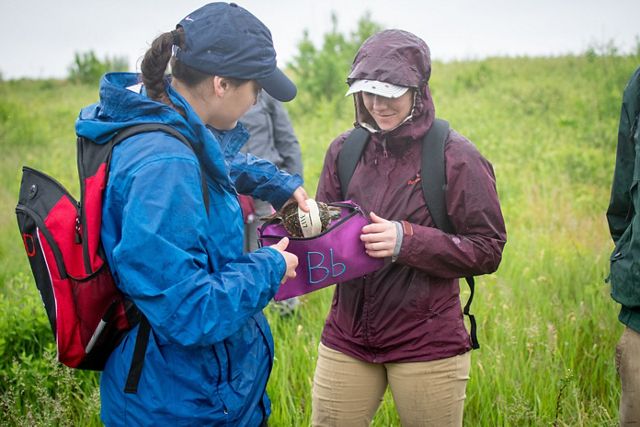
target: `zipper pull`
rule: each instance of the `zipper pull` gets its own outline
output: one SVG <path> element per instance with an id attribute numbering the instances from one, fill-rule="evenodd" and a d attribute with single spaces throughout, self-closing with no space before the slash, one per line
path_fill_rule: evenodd
<path id="1" fill-rule="evenodd" d="M 81 223 L 80 218 L 81 217 L 77 216 L 75 222 L 75 243 L 77 244 L 81 244 L 82 242 L 81 227 Z"/>

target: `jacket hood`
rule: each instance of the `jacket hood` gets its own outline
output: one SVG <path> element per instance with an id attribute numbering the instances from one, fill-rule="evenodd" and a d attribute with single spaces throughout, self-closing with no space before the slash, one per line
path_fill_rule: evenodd
<path id="1" fill-rule="evenodd" d="M 102 77 L 100 85 L 100 101 L 82 109 L 76 122 L 76 133 L 99 143 L 106 143 L 120 130 L 133 125 L 145 123 L 162 123 L 173 127 L 185 136 L 190 142 L 208 174 L 212 177 L 228 183 L 228 169 L 225 162 L 226 151 L 238 151 L 248 138 L 248 132 L 240 123 L 232 130 L 225 132 L 224 137 L 212 133 L 203 123 L 189 104 L 167 81 L 166 89 L 171 101 L 184 111 L 184 117 L 171 107 L 165 104 L 148 98 L 143 87 L 137 86 L 141 83 L 140 75 L 133 73 L 109 73 Z M 232 147 L 222 152 L 221 141 L 233 141 Z"/>
<path id="2" fill-rule="evenodd" d="M 428 84 L 431 73 L 430 51 L 427 45 L 423 40 L 411 33 L 401 30 L 393 29 L 379 32 L 368 38 L 361 46 L 354 59 L 350 73 L 347 79 L 349 85 L 356 80 L 366 79 L 382 81 L 396 85 L 409 87 L 416 91 L 414 105 L 410 120 L 388 133 L 395 137 L 410 137 L 414 139 L 420 139 L 432 125 L 435 114 L 435 109 Z M 375 122 L 363 105 L 361 93 L 355 93 L 354 98 L 356 113 L 356 122 L 361 125 L 366 124 L 370 127 L 377 128 Z"/>
<path id="3" fill-rule="evenodd" d="M 425 42 L 413 34 L 402 30 L 392 29 L 378 32 L 367 39 L 362 45 L 355 56 L 347 81 L 349 85 L 355 80 L 365 79 L 383 81 L 397 85 L 418 88 L 428 83 L 431 72 L 430 50 Z"/>
<path id="4" fill-rule="evenodd" d="M 143 123 L 163 123 L 174 127 L 190 139 L 194 139 L 194 135 L 190 132 L 188 122 L 176 111 L 167 105 L 148 98 L 145 91 L 136 86 L 142 81 L 137 73 L 108 73 L 101 79 L 99 92 L 100 96 L 99 102 L 86 107 L 81 110 L 76 124 L 76 130 L 79 135 L 100 143 L 104 143 L 111 139 L 119 130 L 132 125 Z M 187 102 L 167 84 L 171 100 L 181 107 Z"/>

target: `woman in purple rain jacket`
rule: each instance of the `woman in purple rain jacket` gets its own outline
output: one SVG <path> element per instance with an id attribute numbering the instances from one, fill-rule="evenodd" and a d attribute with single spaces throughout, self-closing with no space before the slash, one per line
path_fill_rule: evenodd
<path id="1" fill-rule="evenodd" d="M 471 340 L 464 325 L 459 294 L 458 278 L 494 272 L 498 267 L 506 240 L 505 226 L 499 203 L 492 166 L 465 137 L 453 130 L 449 132 L 445 147 L 446 209 L 456 234 L 449 234 L 436 228 L 428 210 L 421 185 L 421 153 L 423 137 L 433 124 L 436 114 L 428 83 L 431 72 L 429 48 L 424 41 L 412 34 L 401 30 L 386 30 L 373 35 L 362 45 L 355 58 L 347 82 L 355 104 L 356 125 L 370 131 L 370 137 L 343 197 L 337 171 L 337 157 L 350 131 L 338 136 L 329 147 L 315 198 L 325 202 L 352 199 L 370 214 L 372 223 L 363 228 L 362 238 L 369 256 L 389 259 L 382 269 L 370 275 L 337 286 L 322 335 L 313 387 L 313 425 L 369 425 L 389 384 L 402 425 L 461 425 L 466 385 L 469 375 Z"/>

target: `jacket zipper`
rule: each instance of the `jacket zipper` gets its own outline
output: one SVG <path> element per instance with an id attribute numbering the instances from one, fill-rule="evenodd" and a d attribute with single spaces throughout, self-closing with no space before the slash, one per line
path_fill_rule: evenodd
<path id="1" fill-rule="evenodd" d="M 377 354 L 369 339 L 370 333 L 370 307 L 371 305 L 369 300 L 370 296 L 368 292 L 368 287 L 366 284 L 368 278 L 368 274 L 362 277 L 363 283 L 364 304 L 363 311 L 363 329 L 364 341 L 368 349 L 372 356 L 372 362 L 377 363 Z M 382 167 L 387 167 L 386 164 L 389 158 L 389 153 L 387 149 L 387 140 L 385 136 L 381 142 L 383 150 L 382 156 L 385 161 Z M 373 211 L 379 213 L 384 190 L 380 192 L 378 192 L 378 196 L 373 205 L 374 207 Z M 385 181 L 389 181 L 390 170 L 386 169 L 384 171 L 385 177 Z M 378 159 L 377 154 L 374 160 L 374 165 L 378 167 Z"/>
<path id="2" fill-rule="evenodd" d="M 252 317 L 256 325 L 256 327 L 262 336 L 266 348 L 270 358 L 269 371 L 267 377 L 267 382 L 264 389 L 263 388 L 262 397 L 266 393 L 266 389 L 268 382 L 268 378 L 270 378 L 273 366 L 273 361 L 274 363 L 275 356 L 271 349 L 267 338 L 259 323 L 256 319 Z M 266 410 L 261 397 L 260 401 L 260 405 L 262 409 L 263 413 L 264 420 L 267 420 L 267 415 Z"/>
<path id="3" fill-rule="evenodd" d="M 223 369 L 222 362 L 217 350 L 216 345 L 212 345 L 211 348 L 214 355 L 217 361 L 218 367 L 218 380 L 216 386 L 217 393 L 223 406 L 223 411 L 224 415 L 228 415 L 229 411 L 227 407 L 226 402 L 221 398 L 222 394 L 220 390 L 220 386 L 223 381 Z M 227 365 L 228 363 L 228 355 L 226 346 L 223 345 L 224 350 L 227 355 Z M 228 368 L 227 371 L 228 373 Z"/>
<path id="4" fill-rule="evenodd" d="M 335 222 L 331 223 L 331 227 L 319 234 L 310 238 L 288 236 L 289 240 L 302 240 L 317 239 L 341 226 L 354 216 L 359 213 L 363 215 L 364 214 L 359 206 L 357 207 L 351 204 L 335 202 L 336 203 L 329 203 L 330 206 L 344 207 L 353 210 L 346 215 Z M 262 238 L 280 238 L 280 236 L 268 235 L 263 235 Z M 265 225 L 273 223 L 278 222 L 277 220 L 272 220 L 272 221 L 265 223 Z"/>

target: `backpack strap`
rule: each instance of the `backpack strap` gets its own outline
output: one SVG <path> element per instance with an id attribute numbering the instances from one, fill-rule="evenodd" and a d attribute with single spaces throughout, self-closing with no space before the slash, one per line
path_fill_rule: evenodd
<path id="1" fill-rule="evenodd" d="M 454 229 L 450 222 L 447 212 L 446 207 L 445 195 L 446 191 L 446 169 L 444 151 L 449 130 L 449 122 L 436 118 L 423 140 L 422 151 L 421 180 L 423 191 L 429 212 L 437 228 L 448 233 L 453 233 Z"/>
<path id="2" fill-rule="evenodd" d="M 125 394 L 136 394 L 144 363 L 145 356 L 151 329 L 150 325 L 147 319 L 140 311 L 136 309 L 140 319 L 138 333 L 135 344 L 134 351 L 124 390 Z M 146 123 L 128 127 L 117 133 L 115 137 L 111 140 L 111 149 L 124 140 L 132 136 L 142 133 L 160 131 L 164 132 L 176 138 L 193 151 L 197 158 L 197 153 L 187 138 L 181 133 L 171 126 L 160 123 Z M 198 162 L 200 169 L 201 181 L 201 185 L 206 211 L 209 212 L 209 195 L 204 171 L 201 162 Z"/>
<path id="3" fill-rule="evenodd" d="M 339 181 L 341 186 L 342 198 L 346 197 L 348 186 L 355 170 L 356 166 L 367 143 L 370 135 L 368 131 L 361 127 L 355 127 L 345 140 L 339 153 L 337 163 Z"/>
<path id="4" fill-rule="evenodd" d="M 421 176 L 422 186 L 428 209 L 437 228 L 445 232 L 452 234 L 455 230 L 450 221 L 446 208 L 446 168 L 444 151 L 450 128 L 448 122 L 437 118 L 423 140 Z M 463 312 L 469 319 L 471 344 L 473 349 L 479 349 L 475 316 L 469 312 L 473 300 L 475 289 L 475 279 L 471 276 L 465 278 L 470 290 L 470 295 L 464 307 Z"/>
<path id="5" fill-rule="evenodd" d="M 141 315 L 138 333 L 135 344 L 134 351 L 124 390 L 125 394 L 137 394 L 138 386 L 142 371 L 145 356 L 151 329 L 148 321 L 145 316 Z"/>
<path id="6" fill-rule="evenodd" d="M 463 311 L 464 315 L 468 316 L 470 323 L 470 334 L 471 344 L 473 349 L 479 349 L 480 347 L 477 337 L 477 327 L 475 317 L 474 315 L 470 313 L 470 308 L 473 300 L 475 289 L 475 281 L 473 276 L 464 277 L 466 281 L 470 290 L 470 294 L 466 304 L 465 305 Z"/>

